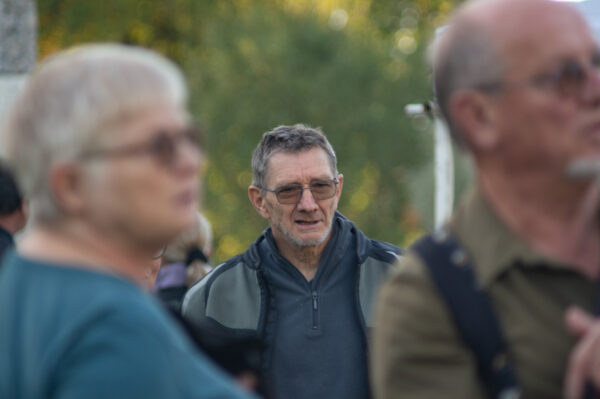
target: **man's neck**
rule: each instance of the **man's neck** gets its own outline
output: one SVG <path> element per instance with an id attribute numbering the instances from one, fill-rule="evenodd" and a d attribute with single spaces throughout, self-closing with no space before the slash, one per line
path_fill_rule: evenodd
<path id="1" fill-rule="evenodd" d="M 291 244 L 286 240 L 274 240 L 281 255 L 300 271 L 308 282 L 313 279 L 318 269 L 322 255 L 329 239 L 329 236 L 325 241 L 320 244 L 313 246 L 300 246 Z"/>
<path id="2" fill-rule="evenodd" d="M 54 226 L 37 225 L 32 227 L 22 239 L 19 246 L 19 252 L 28 257 L 41 260 L 53 262 L 64 265 L 96 270 L 121 276 L 133 281 L 140 285 L 144 283 L 145 273 L 149 266 L 152 255 L 152 250 L 137 250 L 133 248 L 129 248 L 122 243 L 118 244 L 110 241 L 104 235 L 80 225 Z"/>
<path id="3" fill-rule="evenodd" d="M 501 174 L 480 174 L 479 185 L 485 198 L 500 218 L 507 226 L 536 250 L 549 257 L 571 265 L 577 270 L 591 278 L 600 276 L 600 226 L 598 216 L 600 189 L 596 184 L 585 184 L 569 181 L 565 178 L 552 177 L 547 174 L 512 176 Z"/>

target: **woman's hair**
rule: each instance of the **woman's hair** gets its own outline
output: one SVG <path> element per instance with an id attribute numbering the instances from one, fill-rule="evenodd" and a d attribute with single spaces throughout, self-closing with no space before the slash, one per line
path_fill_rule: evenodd
<path id="1" fill-rule="evenodd" d="M 49 187 L 48 172 L 57 164 L 63 162 L 76 162 L 83 152 L 100 143 L 110 131 L 111 126 L 123 118 L 152 106 L 170 104 L 184 108 L 187 96 L 183 77 L 178 67 L 166 58 L 153 51 L 137 47 L 115 44 L 93 44 L 78 47 L 58 53 L 40 64 L 33 72 L 7 114 L 2 131 L 2 142 L 0 146 L 22 189 L 32 206 L 32 219 L 50 222 L 61 214 Z"/>
<path id="2" fill-rule="evenodd" d="M 183 263 L 187 265 L 187 285 L 189 286 L 203 276 L 207 271 L 208 261 L 212 248 L 212 230 L 210 222 L 199 212 L 196 215 L 196 221 L 192 227 L 179 235 L 167 245 L 164 255 L 165 264 L 178 263 Z"/>

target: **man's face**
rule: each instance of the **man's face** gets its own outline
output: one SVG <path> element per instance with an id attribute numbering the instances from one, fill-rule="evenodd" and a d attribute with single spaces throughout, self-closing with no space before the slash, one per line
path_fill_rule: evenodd
<path id="1" fill-rule="evenodd" d="M 335 176 L 330 166 L 326 152 L 320 148 L 313 148 L 309 150 L 297 153 L 281 152 L 275 154 L 269 159 L 266 188 L 273 189 L 289 184 L 299 184 L 306 188 L 311 182 L 338 179 L 335 195 L 331 198 L 323 200 L 315 200 L 310 190 L 304 189 L 300 201 L 296 204 L 280 204 L 277 199 L 275 193 L 262 190 L 255 191 L 260 197 L 260 204 L 257 208 L 263 217 L 268 219 L 272 228 L 274 237 L 278 245 L 285 244 L 298 247 L 315 246 L 324 246 L 329 238 L 334 214 L 336 210 L 341 193 L 343 179 L 342 175 Z"/>
<path id="2" fill-rule="evenodd" d="M 166 165 L 157 154 L 160 151 L 146 151 L 120 156 L 106 156 L 89 162 L 99 164 L 91 165 L 90 178 L 85 189 L 90 212 L 86 217 L 94 227 L 121 239 L 150 246 L 162 246 L 180 232 L 193 225 L 197 206 L 199 153 L 181 134 L 184 123 L 183 110 L 167 104 L 160 104 L 137 112 L 111 126 L 103 137 L 103 143 L 96 146 L 105 149 L 134 148 L 148 148 L 149 143 L 158 143 L 157 137 L 177 137 L 173 161 Z M 155 149 L 161 145 L 153 145 Z"/>
<path id="3" fill-rule="evenodd" d="M 596 42 L 585 24 L 576 14 L 554 7 L 550 7 L 547 11 L 532 17 L 530 26 L 505 26 L 503 36 L 505 40 L 499 39 L 503 58 L 507 63 L 507 72 L 504 78 L 504 86 L 495 100 L 495 123 L 501 138 L 497 149 L 507 169 L 517 172 L 530 168 L 536 168 L 546 170 L 553 174 L 563 173 L 568 164 L 581 157 L 600 157 L 600 77 L 591 62 L 599 54 Z M 561 85 L 553 83 L 552 76 L 560 76 L 556 72 L 570 63 L 582 66 L 585 75 L 583 87 L 574 93 L 565 92 Z"/>

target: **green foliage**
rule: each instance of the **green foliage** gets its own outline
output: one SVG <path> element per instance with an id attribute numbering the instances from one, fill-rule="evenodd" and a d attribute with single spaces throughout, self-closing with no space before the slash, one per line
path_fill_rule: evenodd
<path id="1" fill-rule="evenodd" d="M 415 69 L 412 73 L 404 60 L 395 60 L 389 56 L 390 41 L 359 31 L 340 31 L 331 29 L 326 21 L 314 12 L 291 13 L 281 9 L 260 5 L 239 14 L 233 14 L 227 10 L 219 14 L 206 32 L 203 51 L 188 58 L 187 70 L 195 95 L 193 108 L 210 129 L 208 149 L 211 154 L 207 177 L 206 208 L 214 218 L 217 236 L 222 237 L 228 232 L 241 243 L 236 249 L 247 246 L 267 224 L 252 210 L 247 198 L 251 153 L 264 132 L 278 125 L 302 122 L 322 128 L 338 153 L 340 171 L 346 176 L 340 209 L 369 234 L 398 243 L 403 240 L 403 222 L 407 196 L 402 179 L 406 168 L 421 164 L 423 157 L 422 141 L 403 115 L 403 108 L 419 92 L 427 94 L 423 69 Z M 225 257 L 234 253 L 228 247 L 217 245 L 217 253 Z M 415 56 L 410 61 L 418 64 L 421 56 Z M 233 244 L 227 235 L 228 245 Z"/>
<path id="2" fill-rule="evenodd" d="M 40 52 L 44 55 L 73 44 L 88 41 L 118 41 L 152 47 L 177 61 L 183 68 L 189 80 L 192 112 L 207 130 L 207 163 L 203 210 L 214 225 L 216 258 L 220 261 L 245 249 L 267 224 L 253 209 L 247 197 L 247 188 L 251 181 L 250 161 L 252 152 L 264 132 L 282 124 L 304 123 L 322 128 L 337 152 L 339 169 L 345 178 L 340 210 L 371 236 L 401 245 L 421 229 L 420 218 L 409 203 L 407 179 L 410 171 L 430 159 L 430 137 L 405 117 L 403 109 L 406 104 L 429 99 L 428 74 L 423 54 L 431 23 L 450 8 L 451 1 L 388 1 L 232 0 L 208 1 L 186 0 L 153 1 L 147 0 L 105 0 L 101 2 L 72 0 L 39 0 L 40 28 Z"/>

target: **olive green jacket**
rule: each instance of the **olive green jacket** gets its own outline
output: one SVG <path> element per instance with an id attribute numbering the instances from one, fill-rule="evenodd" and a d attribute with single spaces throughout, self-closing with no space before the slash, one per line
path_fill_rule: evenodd
<path id="1" fill-rule="evenodd" d="M 514 358 L 515 370 L 525 398 L 561 398 L 566 363 L 575 338 L 569 334 L 564 325 L 564 312 L 569 305 L 577 305 L 588 310 L 592 309 L 596 291 L 595 283 L 565 265 L 542 256 L 517 237 L 498 219 L 479 192 L 473 192 L 454 216 L 449 226 L 469 255 L 480 287 L 489 292 L 496 309 L 509 351 Z M 459 399 L 485 398 L 485 391 L 478 379 L 474 357 L 459 336 L 446 305 L 441 298 L 422 261 L 414 252 L 410 251 L 401 261 L 398 269 L 381 291 L 375 318 L 374 344 L 372 358 L 375 397 L 380 399 L 403 398 Z"/>

